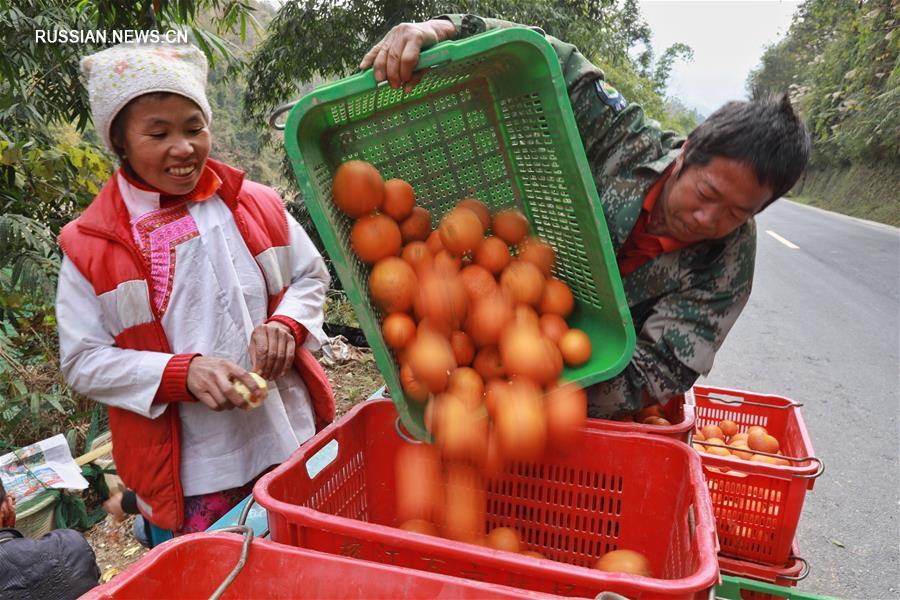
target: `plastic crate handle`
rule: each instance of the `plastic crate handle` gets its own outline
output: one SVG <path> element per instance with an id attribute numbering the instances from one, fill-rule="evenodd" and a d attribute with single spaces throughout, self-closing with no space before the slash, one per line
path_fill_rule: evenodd
<path id="1" fill-rule="evenodd" d="M 783 459 L 792 462 L 804 462 L 809 461 L 817 464 L 817 468 L 815 472 L 811 474 L 797 474 L 791 473 L 791 476 L 802 479 L 816 479 L 824 473 L 825 467 L 824 462 L 820 459 L 813 456 L 801 457 L 797 458 L 774 454 L 747 448 L 742 448 L 725 445 L 723 447 L 732 450 L 738 450 L 742 452 L 749 452 L 754 454 L 766 456 L 778 459 Z M 721 446 L 718 444 L 711 444 L 705 441 L 695 440 L 692 439 L 691 443 L 705 446 Z M 705 454 L 703 458 L 708 457 L 727 459 L 729 457 L 720 457 L 716 455 Z M 756 470 L 751 469 L 752 472 L 757 473 Z"/>
<path id="2" fill-rule="evenodd" d="M 787 403 L 779 405 L 755 402 L 735 396 L 718 394 L 712 395 L 700 394 L 695 392 L 694 397 L 705 399 L 716 403 L 730 405 L 744 405 L 775 409 L 783 409 L 798 408 L 804 406 L 803 403 L 796 402 L 791 400 L 786 400 Z"/>
<path id="3" fill-rule="evenodd" d="M 218 600 L 227 589 L 233 582 L 246 564 L 250 546 L 254 536 L 252 527 L 241 525 L 232 527 L 224 528 L 219 532 L 230 532 L 241 533 L 244 535 L 244 539 L 238 561 L 234 568 L 218 587 L 210 597 L 210 600 Z"/>
<path id="4" fill-rule="evenodd" d="M 798 561 L 802 563 L 802 568 L 801 573 L 795 576 L 787 575 L 779 575 L 778 577 L 782 579 L 793 581 L 800 581 L 804 579 L 809 575 L 810 571 L 810 567 L 808 561 L 801 557 L 797 556 L 791 555 L 791 560 Z"/>

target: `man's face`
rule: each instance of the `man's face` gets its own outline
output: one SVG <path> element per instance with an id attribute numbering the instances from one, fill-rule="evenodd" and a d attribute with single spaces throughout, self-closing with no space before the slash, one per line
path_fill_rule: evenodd
<path id="1" fill-rule="evenodd" d="M 199 180 L 211 147 L 211 136 L 203 115 L 195 103 L 182 96 L 173 94 L 162 100 L 151 97 L 138 98 L 130 107 L 125 128 L 123 144 L 127 159 L 132 168 L 145 182 L 167 194 L 182 195 L 191 192 Z"/>
<path id="2" fill-rule="evenodd" d="M 760 210 L 773 193 L 772 188 L 759 182 L 752 168 L 746 164 L 728 158 L 716 157 L 704 165 L 695 165 L 683 168 L 683 152 L 676 160 L 672 174 L 667 182 L 651 216 L 651 223 L 655 221 L 662 231 L 682 242 L 694 242 L 723 238 L 742 225 Z"/>

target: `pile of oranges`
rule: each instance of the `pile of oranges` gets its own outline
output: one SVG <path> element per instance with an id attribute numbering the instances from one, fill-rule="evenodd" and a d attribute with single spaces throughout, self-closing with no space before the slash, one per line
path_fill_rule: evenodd
<path id="1" fill-rule="evenodd" d="M 774 455 L 783 456 L 779 440 L 773 436 L 762 426 L 751 426 L 744 432 L 739 432 L 739 427 L 737 423 L 731 420 L 722 420 L 717 425 L 709 424 L 695 431 L 692 436 L 693 442 L 700 441 L 706 444 L 693 443 L 693 447 L 699 452 L 703 452 L 713 455 L 727 457 L 735 457 L 743 460 L 785 466 L 790 464 L 788 460 L 755 452 L 763 452 Z"/>
<path id="2" fill-rule="evenodd" d="M 571 449 L 586 418 L 587 397 L 583 389 L 560 379 L 564 365 L 577 366 L 588 362 L 592 350 L 589 335 L 565 322 L 576 304 L 570 287 L 552 274 L 557 255 L 552 245 L 530 234 L 529 220 L 517 208 L 492 212 L 478 199 L 465 198 L 445 214 L 435 230 L 430 212 L 416 203 L 415 189 L 401 178 L 384 181 L 377 169 L 366 161 L 352 160 L 339 165 L 332 183 L 335 206 L 353 220 L 349 243 L 360 261 L 372 267 L 368 278 L 369 296 L 382 315 L 382 335 L 396 359 L 405 398 L 425 405 L 425 424 L 435 444 L 403 444 L 396 455 L 395 478 L 397 525 L 403 529 L 538 557 L 542 556 L 525 548 L 517 530 L 501 526 L 486 532 L 486 480 L 501 474 L 509 463 L 538 461 L 546 452 Z M 603 564 L 617 564 L 614 555 Z"/>
<path id="3" fill-rule="evenodd" d="M 444 459 L 478 465 L 489 474 L 499 473 L 506 461 L 537 461 L 548 448 L 567 448 L 586 417 L 586 395 L 580 387 L 559 380 L 565 365 L 576 366 L 589 361 L 592 346 L 588 335 L 565 322 L 576 304 L 570 286 L 552 275 L 557 253 L 550 244 L 529 234 L 528 218 L 515 208 L 491 213 L 481 201 L 464 198 L 431 230 L 432 215 L 416 203 L 415 191 L 409 183 L 399 179 L 384 181 L 373 164 L 353 159 L 338 167 L 332 184 L 335 205 L 354 220 L 350 234 L 351 247 L 362 263 L 372 265 L 368 280 L 370 298 L 382 314 L 382 335 L 397 359 L 404 396 L 425 405 L 425 423 Z"/>
<path id="4" fill-rule="evenodd" d="M 671 422 L 665 418 L 664 407 L 658 403 L 654 403 L 643 408 L 631 414 L 627 414 L 616 419 L 621 422 L 629 422 L 659 426 L 670 426 Z"/>

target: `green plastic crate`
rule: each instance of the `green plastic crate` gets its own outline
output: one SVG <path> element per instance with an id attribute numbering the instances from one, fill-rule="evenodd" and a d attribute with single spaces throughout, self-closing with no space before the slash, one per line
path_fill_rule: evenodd
<path id="1" fill-rule="evenodd" d="M 330 187 L 336 167 L 349 159 L 364 159 L 374 164 L 386 178 L 403 177 L 415 187 L 418 203 L 432 212 L 434 224 L 463 197 L 476 197 L 493 209 L 514 206 L 526 212 L 534 233 L 549 241 L 557 250 L 556 276 L 570 284 L 577 303 L 569 322 L 590 334 L 594 351 L 588 364 L 566 371 L 565 377 L 586 385 L 609 379 L 624 369 L 634 350 L 635 334 L 609 236 L 568 98 L 556 53 L 542 36 L 523 27 L 495 31 L 460 41 L 443 43 L 421 54 L 420 67 L 432 67 L 410 94 L 376 83 L 372 70 L 323 86 L 301 99 L 291 111 L 285 127 L 285 144 L 308 209 L 368 340 L 406 428 L 419 439 L 426 439 L 421 405 L 406 401 L 399 383 L 399 370 L 383 339 L 379 324 L 381 315 L 370 304 L 367 282 L 369 267 L 358 261 L 350 249 L 349 237 L 352 221 L 334 207 Z"/>
<path id="2" fill-rule="evenodd" d="M 837 600 L 832 597 L 812 594 L 794 589 L 754 580 L 731 576 L 721 575 L 722 583 L 715 590 L 715 598 L 722 600 L 751 600 L 765 598 L 775 600 L 781 599 L 794 600 Z"/>

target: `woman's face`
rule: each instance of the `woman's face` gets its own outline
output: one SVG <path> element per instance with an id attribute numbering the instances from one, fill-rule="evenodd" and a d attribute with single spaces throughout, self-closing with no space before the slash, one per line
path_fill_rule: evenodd
<path id="1" fill-rule="evenodd" d="M 211 147 L 211 134 L 202 112 L 194 102 L 178 94 L 170 94 L 161 99 L 151 96 L 141 96 L 129 104 L 124 127 L 124 139 L 117 141 L 124 148 L 126 160 L 138 176 L 148 184 L 169 195 L 182 195 L 192 191 L 201 175 Z"/>

